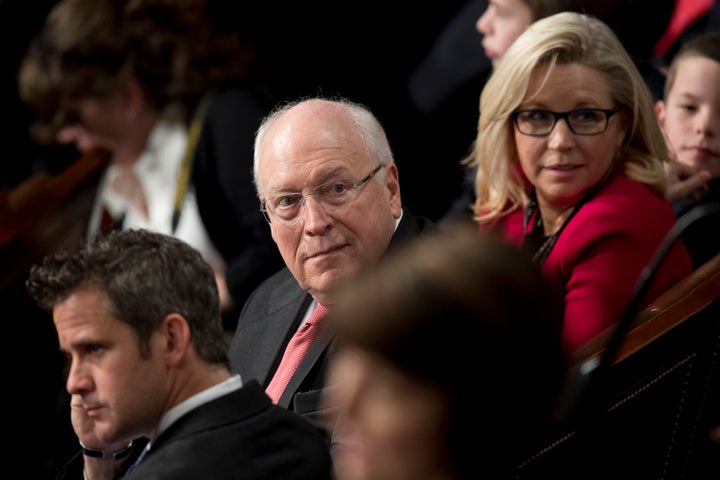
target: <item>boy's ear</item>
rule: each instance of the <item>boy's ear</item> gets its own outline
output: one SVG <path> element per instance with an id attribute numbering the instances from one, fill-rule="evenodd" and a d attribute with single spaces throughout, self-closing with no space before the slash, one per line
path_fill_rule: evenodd
<path id="1" fill-rule="evenodd" d="M 655 109 L 656 115 L 661 126 L 662 127 L 664 128 L 666 110 L 665 109 L 665 105 L 663 100 L 657 100 L 655 104 Z"/>

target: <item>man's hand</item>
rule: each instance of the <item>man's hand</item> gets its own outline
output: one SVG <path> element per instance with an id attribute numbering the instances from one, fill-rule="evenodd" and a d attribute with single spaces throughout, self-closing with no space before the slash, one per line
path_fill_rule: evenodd
<path id="1" fill-rule="evenodd" d="M 100 441 L 95 432 L 94 421 L 87 414 L 83 406 L 82 397 L 77 394 L 72 394 L 70 403 L 71 411 L 71 422 L 74 430 L 81 444 L 86 448 L 96 450 L 101 450 L 110 454 L 107 458 L 100 458 L 87 456 L 83 456 L 85 477 L 89 480 L 111 480 L 123 465 L 124 459 L 113 460 L 111 453 L 122 450 L 128 446 L 128 440 L 111 443 L 104 443 Z"/>
<path id="2" fill-rule="evenodd" d="M 94 428 L 94 422 L 88 417 L 83 405 L 81 396 L 74 393 L 71 397 L 71 421 L 73 428 L 81 443 L 88 448 L 105 450 L 104 446 L 96 436 Z"/>

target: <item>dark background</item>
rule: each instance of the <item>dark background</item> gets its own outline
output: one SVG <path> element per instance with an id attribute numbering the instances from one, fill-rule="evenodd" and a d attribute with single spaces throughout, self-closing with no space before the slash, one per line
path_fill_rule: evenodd
<path id="1" fill-rule="evenodd" d="M 258 74 L 280 101 L 318 94 L 329 96 L 340 95 L 368 105 L 385 127 L 399 168 L 403 203 L 415 213 L 438 221 L 461 190 L 462 172 L 459 162 L 474 140 L 478 114 L 478 101 L 487 63 L 480 46 L 480 36 L 470 29 L 486 4 L 486 0 L 432 2 L 432 7 L 375 0 L 360 2 L 301 1 L 287 2 L 245 2 L 238 0 L 209 0 L 218 28 L 238 28 L 258 50 Z M 11 425 L 6 459 L 22 471 L 21 478 L 52 478 L 54 472 L 78 447 L 70 426 L 63 375 L 63 361 L 50 317 L 37 310 L 23 294 L 23 278 L 19 278 L 0 292 L 5 360 L 6 424 Z M 0 79 L 3 113 L 3 153 L 0 162 L 0 195 L 38 170 L 58 171 L 78 156 L 72 149 L 36 146 L 26 134 L 33 114 L 18 100 L 16 79 L 17 67 L 30 39 L 39 28 L 55 0 L 0 0 L 0 45 L 3 71 Z M 448 36 L 433 50 L 434 41 L 462 7 L 467 10 L 457 38 Z M 645 10 L 640 17 L 648 22 L 653 10 Z M 422 63 L 423 76 L 413 75 Z M 412 77 L 413 96 L 408 89 Z"/>
<path id="2" fill-rule="evenodd" d="M 462 1 L 439 2 L 431 9 L 407 8 L 373 0 L 360 3 L 314 2 L 260 2 L 253 4 L 238 1 L 212 0 L 219 27 L 240 28 L 257 47 L 261 74 L 279 101 L 317 94 L 341 95 L 368 105 L 385 126 L 399 167 L 404 202 L 417 214 L 435 217 L 442 215 L 459 186 L 461 173 L 457 162 L 468 145 L 453 142 L 456 127 L 434 130 L 421 115 L 413 117 L 414 108 L 407 94 L 408 76 L 430 47 L 437 33 L 454 14 Z M 77 441 L 70 427 L 68 407 L 69 399 L 64 388 L 64 358 L 57 349 L 57 339 L 50 317 L 36 308 L 24 294 L 24 280 L 23 275 L 0 290 L 0 310 L 4 326 L 6 421 L 10 447 L 5 449 L 6 462 L 20 471 L 20 478 L 51 479 L 56 471 L 77 449 Z M 18 98 L 16 80 L 17 68 L 29 41 L 39 29 L 54 0 L 0 0 L 2 67 L 0 90 L 2 95 L 4 148 L 0 166 L 0 193 L 6 192 L 38 170 L 60 171 L 78 156 L 72 148 L 41 147 L 33 143 L 26 132 L 33 116 Z M 457 131 L 465 131 L 468 143 L 474 136 L 477 97 L 467 106 L 472 118 L 457 122 Z"/>

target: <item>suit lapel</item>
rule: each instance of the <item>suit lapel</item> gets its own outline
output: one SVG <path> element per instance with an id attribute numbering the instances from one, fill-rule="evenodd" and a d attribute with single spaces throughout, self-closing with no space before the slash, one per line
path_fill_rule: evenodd
<path id="1" fill-rule="evenodd" d="M 288 271 L 285 277 L 273 278 L 274 285 L 267 297 L 268 301 L 251 302 L 251 308 L 243 313 L 230 348 L 230 354 L 234 370 L 241 374 L 244 382 L 256 378 L 264 388 L 269 382 L 271 374 L 276 369 L 282 352 L 297 326 L 311 300 L 310 295 L 300 287 Z"/>

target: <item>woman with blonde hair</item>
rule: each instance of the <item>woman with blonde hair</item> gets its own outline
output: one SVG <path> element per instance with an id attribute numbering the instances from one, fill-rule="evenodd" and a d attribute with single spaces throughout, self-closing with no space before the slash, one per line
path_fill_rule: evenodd
<path id="1" fill-rule="evenodd" d="M 577 13 L 563 12 L 533 23 L 510 47 L 497 65 L 481 96 L 478 132 L 470 160 L 476 170 L 473 212 L 482 232 L 499 232 L 508 240 L 518 245 L 544 268 L 546 277 L 564 287 L 565 306 L 564 345 L 570 352 L 618 320 L 631 295 L 636 281 L 676 219 L 664 195 L 666 186 L 663 162 L 669 156 L 654 113 L 653 98 L 638 70 L 613 31 L 597 18 Z M 651 300 L 692 271 L 689 256 L 682 244 L 676 244 L 665 260 L 646 299 Z"/>

